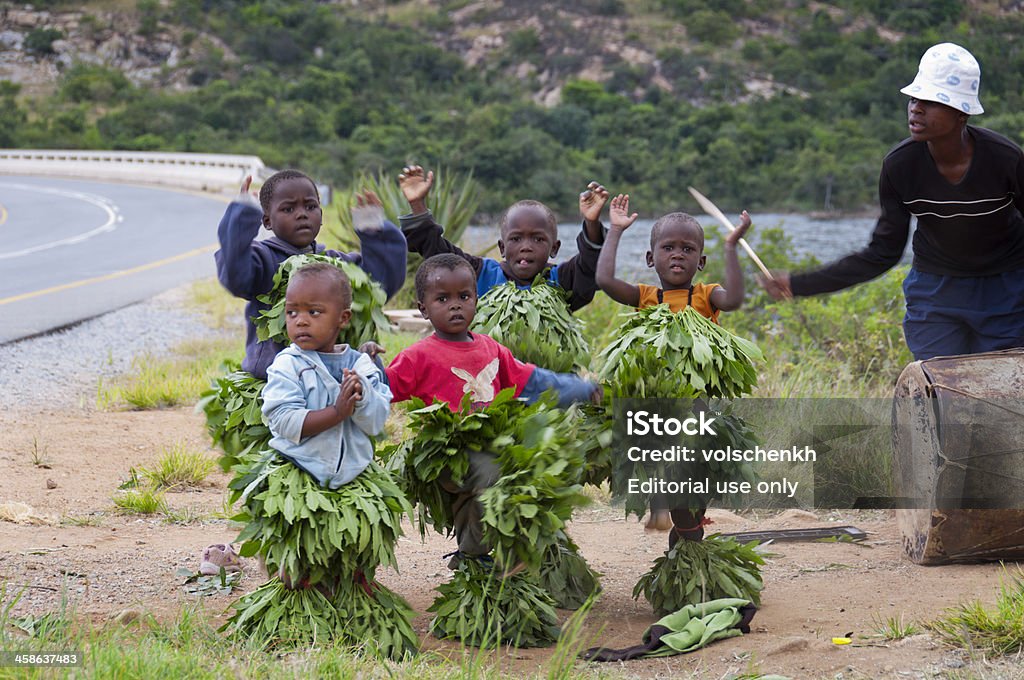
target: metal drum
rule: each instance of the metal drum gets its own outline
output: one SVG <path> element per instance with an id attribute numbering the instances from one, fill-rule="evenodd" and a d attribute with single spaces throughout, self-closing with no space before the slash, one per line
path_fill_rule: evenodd
<path id="1" fill-rule="evenodd" d="M 1024 350 L 1019 349 L 973 355 L 937 358 L 908 364 L 897 382 L 893 407 L 893 441 L 895 456 L 895 486 L 899 501 L 896 517 L 906 555 L 915 563 L 926 565 L 985 560 L 1024 560 Z"/>

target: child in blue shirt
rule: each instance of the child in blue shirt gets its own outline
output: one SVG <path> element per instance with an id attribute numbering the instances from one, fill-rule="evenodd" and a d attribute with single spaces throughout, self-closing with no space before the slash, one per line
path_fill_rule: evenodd
<path id="1" fill-rule="evenodd" d="M 369 465 L 374 451 L 371 438 L 382 431 L 390 410 L 392 395 L 381 373 L 368 356 L 347 346 L 335 344 L 339 331 L 348 324 L 351 316 L 351 288 L 345 273 L 331 264 L 317 263 L 297 269 L 290 277 L 285 300 L 286 329 L 292 343 L 278 354 L 268 370 L 268 382 L 264 390 L 262 411 L 272 435 L 270 446 L 313 477 L 323 486 L 335 489 L 351 481 Z"/>
<path id="2" fill-rule="evenodd" d="M 271 340 L 259 341 L 252 319 L 269 306 L 257 301 L 257 297 L 269 292 L 280 264 L 293 254 L 320 253 L 355 263 L 382 285 L 389 299 L 401 288 L 405 280 L 407 248 L 404 236 L 394 224 L 383 219 L 378 230 L 356 230 L 363 252 L 345 253 L 326 249 L 315 241 L 322 224 L 322 210 L 316 185 L 306 174 L 293 170 L 283 170 L 270 177 L 260 190 L 258 203 L 248 192 L 252 177 L 246 178 L 240 196 L 229 205 L 218 227 L 218 236 L 221 247 L 215 256 L 219 280 L 230 293 L 248 301 L 245 311 L 247 326 L 246 353 L 241 368 L 260 379 L 267 379 L 267 368 L 283 346 Z M 275 233 L 273 237 L 255 241 L 261 225 Z M 380 201 L 368 191 L 362 200 L 378 206 Z"/>
<path id="3" fill-rule="evenodd" d="M 521 288 L 528 288 L 537 276 L 546 270 L 545 278 L 553 285 L 569 292 L 569 309 L 575 311 L 590 303 L 597 289 L 595 279 L 597 263 L 606 232 L 600 221 L 600 213 L 609 196 L 608 190 L 593 181 L 580 196 L 580 210 L 584 217 L 583 226 L 577 240 L 578 254 L 563 263 L 554 264 L 549 261 L 556 256 L 561 244 L 557 232 L 557 222 L 552 212 L 541 202 L 526 200 L 517 202 L 506 211 L 502 219 L 498 246 L 504 261 L 475 256 L 464 252 L 443 236 L 443 228 L 434 221 L 425 201 L 433 182 L 433 172 L 427 173 L 419 166 L 406 166 L 399 178 L 401 188 L 410 205 L 410 214 L 399 218 L 402 231 L 407 240 L 409 251 L 418 253 L 426 259 L 442 253 L 452 253 L 469 261 L 476 277 L 477 296 L 482 297 L 493 288 L 513 280 Z"/>

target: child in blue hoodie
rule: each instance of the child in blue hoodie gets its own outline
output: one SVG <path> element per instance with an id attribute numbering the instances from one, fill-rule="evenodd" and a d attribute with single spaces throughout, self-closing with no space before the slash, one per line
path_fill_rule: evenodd
<path id="1" fill-rule="evenodd" d="M 600 215 L 610 193 L 597 182 L 591 182 L 579 198 L 579 208 L 585 220 L 576 241 L 578 253 L 562 263 L 551 262 L 561 247 L 555 216 L 548 207 L 537 201 L 525 200 L 515 203 L 503 215 L 497 244 L 503 259 L 499 261 L 466 253 L 445 238 L 442 226 L 436 223 L 426 205 L 426 199 L 434 180 L 434 172 L 425 172 L 421 165 L 405 166 L 399 177 L 401 188 L 410 206 L 410 214 L 399 218 L 402 231 L 407 240 L 409 251 L 418 253 L 425 259 L 439 254 L 452 253 L 468 261 L 476 275 L 477 297 L 481 298 L 491 290 L 513 280 L 519 289 L 530 287 L 539 274 L 554 287 L 566 290 L 569 310 L 576 311 L 591 302 L 597 289 L 595 273 L 605 234 Z"/>
<path id="2" fill-rule="evenodd" d="M 390 410 L 392 394 L 381 373 L 368 356 L 347 346 L 335 344 L 340 330 L 348 324 L 351 316 L 351 289 L 348 279 L 341 270 L 331 264 L 317 263 L 297 269 L 290 277 L 285 300 L 286 328 L 291 344 L 277 355 L 268 370 L 268 382 L 264 390 L 262 411 L 272 435 L 270 446 L 312 476 L 323 486 L 335 489 L 351 481 L 369 465 L 374 451 L 371 438 L 382 431 Z"/>
<path id="3" fill-rule="evenodd" d="M 258 203 L 249 192 L 252 177 L 246 178 L 239 197 L 229 205 L 218 227 L 218 236 L 221 247 L 215 256 L 219 280 L 230 293 L 248 301 L 245 311 L 247 326 L 246 353 L 241 368 L 260 379 L 267 379 L 267 369 L 283 346 L 271 340 L 259 341 L 252 319 L 269 306 L 257 301 L 257 297 L 270 292 L 279 265 L 292 255 L 307 253 L 321 253 L 357 264 L 382 285 L 389 299 L 401 288 L 405 280 L 407 251 L 406 239 L 395 225 L 383 219 L 378 230 L 356 230 L 363 252 L 343 253 L 326 249 L 315 241 L 321 227 L 322 215 L 319 194 L 315 184 L 307 175 L 295 170 L 283 170 L 270 177 L 260 190 Z M 275 233 L 270 239 L 255 240 L 261 225 Z M 379 206 L 379 200 L 368 191 L 365 201 Z"/>

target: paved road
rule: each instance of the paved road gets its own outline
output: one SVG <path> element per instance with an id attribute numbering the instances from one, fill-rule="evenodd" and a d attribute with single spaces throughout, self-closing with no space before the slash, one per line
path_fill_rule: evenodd
<path id="1" fill-rule="evenodd" d="M 185 282 L 214 273 L 213 253 L 216 248 L 216 226 L 225 207 L 225 198 L 131 185 L 31 177 L 0 176 L 0 344 L 75 323 L 134 303 Z"/>

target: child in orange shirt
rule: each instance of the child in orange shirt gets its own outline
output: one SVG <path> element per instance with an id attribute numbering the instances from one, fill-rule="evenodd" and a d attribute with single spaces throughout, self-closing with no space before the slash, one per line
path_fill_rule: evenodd
<path id="1" fill-rule="evenodd" d="M 719 312 L 735 310 L 741 306 L 744 294 L 743 277 L 736 252 L 736 245 L 752 224 L 746 210 L 742 213 L 740 223 L 724 240 L 725 260 L 725 286 L 718 284 L 693 283 L 693 277 L 705 267 L 704 230 L 692 216 L 679 212 L 667 214 L 656 221 L 651 230 L 650 249 L 646 254 L 646 266 L 655 268 L 661 287 L 629 283 L 615 277 L 617 249 L 623 233 L 636 221 L 638 214 L 629 214 L 629 196 L 621 194 L 612 199 L 610 209 L 611 227 L 599 258 L 596 274 L 597 285 L 610 297 L 620 303 L 641 309 L 665 303 L 676 313 L 689 306 L 717 324 Z M 656 499 L 652 498 L 651 514 L 646 526 L 648 530 L 672 530 L 669 541 L 671 548 L 679 538 L 702 540 L 705 508 L 694 512 L 686 508 L 667 509 L 659 507 Z"/>

